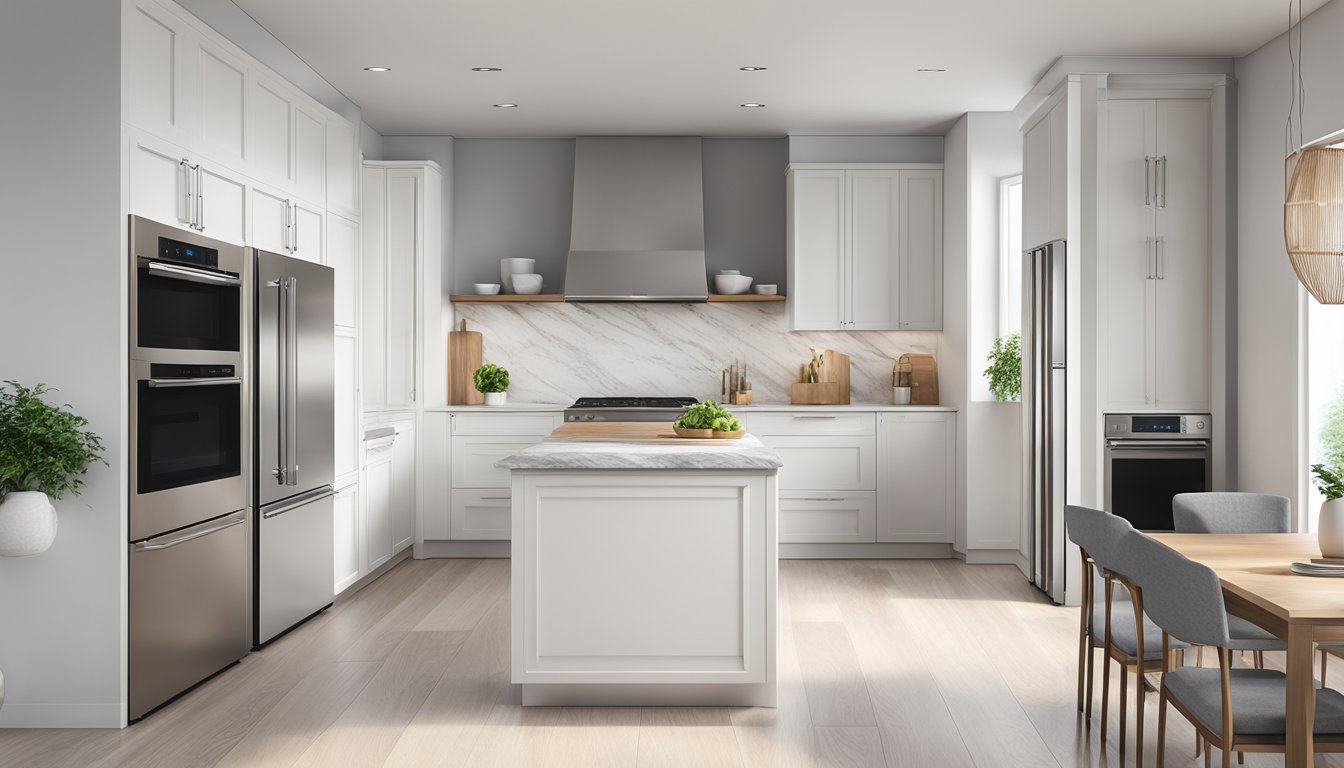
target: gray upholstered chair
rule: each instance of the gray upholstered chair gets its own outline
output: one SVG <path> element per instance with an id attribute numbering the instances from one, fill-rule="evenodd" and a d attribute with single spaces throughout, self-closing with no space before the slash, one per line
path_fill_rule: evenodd
<path id="1" fill-rule="evenodd" d="M 1290 533 L 1291 503 L 1287 497 L 1267 494 L 1230 492 L 1178 493 L 1172 500 L 1174 528 L 1178 532 L 1199 533 Z"/>
<path id="2" fill-rule="evenodd" d="M 1158 768 L 1164 766 L 1166 715 L 1169 702 L 1186 717 L 1205 741 L 1222 749 L 1222 766 L 1229 768 L 1231 751 L 1283 752 L 1287 679 L 1280 671 L 1231 667 L 1227 616 L 1220 579 L 1212 570 L 1185 557 L 1141 533 L 1133 532 L 1120 544 L 1123 564 L 1139 587 L 1145 610 L 1163 630 L 1163 655 L 1170 658 L 1172 637 L 1218 649 L 1219 668 L 1175 667 L 1162 676 L 1158 725 Z M 1316 690 L 1315 725 L 1317 751 L 1344 751 L 1344 695 L 1331 689 Z"/>

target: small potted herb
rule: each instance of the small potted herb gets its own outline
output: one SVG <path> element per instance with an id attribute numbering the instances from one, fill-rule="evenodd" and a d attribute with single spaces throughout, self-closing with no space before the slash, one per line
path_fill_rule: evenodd
<path id="1" fill-rule="evenodd" d="M 1325 498 L 1320 510 L 1318 521 L 1318 541 L 1323 556 L 1331 558 L 1344 558 L 1344 475 L 1338 465 L 1329 466 L 1320 463 L 1311 465 L 1315 485 Z"/>
<path id="2" fill-rule="evenodd" d="M 989 381 L 989 389 L 999 401 L 1016 401 L 1020 399 L 1021 389 L 1021 332 L 1015 331 L 995 340 L 993 347 L 987 358 L 989 365 L 983 373 Z"/>
<path id="3" fill-rule="evenodd" d="M 40 554 L 51 547 L 57 531 L 57 518 L 52 499 L 58 500 L 68 493 L 78 494 L 83 486 L 82 477 L 93 462 L 107 463 L 101 456 L 103 445 L 98 435 L 85 429 L 88 420 L 69 411 L 69 406 L 55 406 L 45 401 L 42 396 L 53 390 L 41 384 L 30 388 L 8 380 L 0 390 L 0 499 L 0 556 L 20 557 Z"/>
<path id="4" fill-rule="evenodd" d="M 678 436 L 692 438 L 740 438 L 744 432 L 743 424 L 737 417 L 721 405 L 713 401 L 707 400 L 691 406 L 674 422 L 674 430 Z"/>
<path id="5" fill-rule="evenodd" d="M 492 363 L 486 363 L 474 371 L 474 383 L 476 390 L 484 394 L 486 406 L 500 406 L 506 404 L 506 391 L 510 383 L 509 372 L 502 367 Z"/>

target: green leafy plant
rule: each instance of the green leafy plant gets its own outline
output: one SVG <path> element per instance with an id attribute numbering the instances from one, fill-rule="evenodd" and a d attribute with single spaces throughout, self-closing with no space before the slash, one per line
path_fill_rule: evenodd
<path id="1" fill-rule="evenodd" d="M 982 372 L 989 379 L 989 388 L 999 401 L 1017 401 L 1021 396 L 1021 335 L 1018 330 L 995 339 L 992 350 L 987 357 L 990 365 Z"/>
<path id="2" fill-rule="evenodd" d="M 69 405 L 55 406 L 45 401 L 42 396 L 54 390 L 40 383 L 31 389 L 14 381 L 6 381 L 0 389 L 0 498 L 12 492 L 31 491 L 43 492 L 53 499 L 59 499 L 67 493 L 78 494 L 83 486 L 82 477 L 91 463 L 106 463 L 101 454 L 104 446 L 98 434 L 84 429 L 88 423 L 86 419 L 73 413 Z"/>
<path id="3" fill-rule="evenodd" d="M 1344 476 L 1342 476 L 1338 467 L 1328 467 L 1324 464 L 1319 463 L 1311 465 L 1312 472 L 1315 476 L 1314 483 L 1318 489 L 1325 497 L 1327 501 L 1333 501 L 1344 497 Z"/>
<path id="4" fill-rule="evenodd" d="M 507 370 L 493 363 L 486 363 L 474 371 L 474 385 L 477 391 L 484 393 L 497 393 L 506 391 L 510 382 L 509 374 Z"/>
<path id="5" fill-rule="evenodd" d="M 709 429 L 725 432 L 733 432 L 743 429 L 742 422 L 733 414 L 717 402 L 706 400 L 691 406 L 674 423 L 675 427 L 686 429 Z"/>
<path id="6" fill-rule="evenodd" d="M 1334 466 L 1344 466 L 1344 385 L 1337 389 L 1329 402 L 1325 407 L 1319 432 L 1319 442 L 1323 457 L 1330 464 Z"/>

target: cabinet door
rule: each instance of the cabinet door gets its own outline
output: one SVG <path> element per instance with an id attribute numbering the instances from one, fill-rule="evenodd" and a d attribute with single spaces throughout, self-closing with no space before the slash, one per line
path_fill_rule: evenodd
<path id="1" fill-rule="evenodd" d="M 784 466 L 779 473 L 779 489 L 784 490 L 872 490 L 875 486 L 876 463 L 874 438 L 870 436 L 768 436 L 761 439 L 784 460 Z"/>
<path id="2" fill-rule="evenodd" d="M 334 590 L 337 595 L 357 581 L 361 574 L 359 564 L 360 525 L 359 506 L 359 484 L 354 484 L 339 490 L 334 500 Z"/>
<path id="3" fill-rule="evenodd" d="M 1153 299 L 1154 203 L 1151 185 L 1151 164 L 1146 159 L 1153 154 L 1154 130 L 1152 100 L 1113 100 L 1099 104 L 1098 193 L 1098 258 L 1100 263 L 1099 372 L 1103 389 L 1102 400 L 1108 408 L 1141 408 L 1151 404 L 1153 366 L 1151 358 L 1151 316 Z"/>
<path id="4" fill-rule="evenodd" d="M 294 168 L 293 173 L 295 191 L 300 198 L 319 208 L 325 208 L 325 171 L 326 161 L 324 141 L 326 118 L 315 108 L 303 103 L 296 103 L 293 115 L 294 128 L 293 145 Z"/>
<path id="5" fill-rule="evenodd" d="M 190 145 L 193 133 L 197 95 L 193 87 L 194 62 L 191 57 L 196 48 L 196 34 L 184 20 L 155 2 L 137 1 L 125 15 L 123 22 L 123 81 L 126 92 L 130 123 L 155 135 L 185 145 Z"/>
<path id="6" fill-rule="evenodd" d="M 528 436 L 457 436 L 452 439 L 452 485 L 455 489 L 468 488 L 489 488 L 508 489 L 511 485 L 511 476 L 509 470 L 496 467 L 495 462 L 517 453 L 544 440 L 544 435 Z"/>
<path id="7" fill-rule="evenodd" d="M 327 235 L 326 242 L 326 261 L 335 271 L 334 310 L 335 322 L 338 327 L 354 328 L 357 324 L 358 310 L 358 268 L 359 224 L 333 214 L 328 214 L 326 218 Z"/>
<path id="8" fill-rule="evenodd" d="M 875 494 L 869 491 L 832 492 L 818 491 L 780 491 L 779 496 L 779 541 L 785 543 L 862 543 L 875 541 Z"/>
<path id="9" fill-rule="evenodd" d="M 788 301 L 792 330 L 838 330 L 847 319 L 845 300 L 847 281 L 846 258 L 845 172 L 841 170 L 798 170 L 790 173 L 790 188 L 788 234 L 790 280 Z"/>
<path id="10" fill-rule="evenodd" d="M 363 364 L 362 387 L 364 408 L 376 410 L 384 407 L 385 393 L 386 348 L 385 329 L 386 285 L 385 268 L 387 257 L 387 236 L 386 171 L 379 168 L 363 168 L 361 176 L 361 189 L 363 204 L 361 219 L 360 329 L 363 341 Z"/>
<path id="11" fill-rule="evenodd" d="M 196 55 L 198 79 L 199 117 L 199 137 L 201 153 L 212 161 L 237 169 L 244 169 L 247 158 L 246 145 L 246 119 L 247 67 L 242 61 L 223 49 L 202 40 L 198 44 Z"/>
<path id="12" fill-rule="evenodd" d="M 391 526 L 392 484 L 392 466 L 391 447 L 379 454 L 366 459 L 361 485 L 364 507 L 364 542 L 365 564 L 363 572 L 368 573 L 386 562 L 393 555 Z"/>
<path id="13" fill-rule="evenodd" d="M 898 253 L 900 242 L 900 172 L 893 170 L 851 170 L 846 172 L 848 209 L 848 250 L 849 268 L 846 283 L 849 296 L 847 317 L 848 328 L 856 330 L 895 330 L 898 326 L 898 298 L 901 294 L 901 272 Z"/>
<path id="14" fill-rule="evenodd" d="M 295 201 L 291 202 L 292 254 L 296 257 L 315 263 L 325 263 L 325 256 L 323 247 L 325 230 L 324 211 L 304 203 Z"/>
<path id="15" fill-rule="evenodd" d="M 1155 403 L 1163 408 L 1201 410 L 1209 407 L 1209 283 L 1210 279 L 1209 206 L 1209 106 L 1206 100 L 1161 100 L 1156 103 L 1157 121 L 1156 155 L 1165 159 L 1157 180 L 1163 196 L 1157 211 L 1157 268 L 1155 318 Z"/>
<path id="16" fill-rule="evenodd" d="M 198 173 L 198 209 L 200 213 L 198 228 L 204 234 L 210 237 L 239 245 L 247 245 L 247 184 L 242 178 L 220 168 L 201 164 Z"/>
<path id="17" fill-rule="evenodd" d="M 450 453 L 451 415 L 441 411 L 426 411 L 421 418 L 420 464 L 424 471 L 418 473 L 420 492 L 418 515 L 420 523 L 419 539 L 424 540 L 444 540 L 450 538 L 451 480 L 451 458 Z"/>
<path id="18" fill-rule="evenodd" d="M 133 131 L 128 146 L 129 212 L 171 226 L 191 228 L 194 222 L 195 208 L 193 194 L 195 173 L 184 149 L 138 131 Z"/>
<path id="19" fill-rule="evenodd" d="M 335 116 L 328 116 L 326 126 L 325 161 L 325 190 L 328 209 L 351 217 L 360 215 L 358 193 L 359 169 L 358 126 Z"/>
<path id="20" fill-rule="evenodd" d="M 416 460 L 416 444 L 415 421 L 398 421 L 394 425 L 397 431 L 392 456 L 392 479 L 390 529 L 393 553 L 398 552 L 413 543 L 415 536 L 415 524 L 417 503 Z"/>
<path id="21" fill-rule="evenodd" d="M 511 536 L 511 491 L 507 488 L 498 490 L 485 490 L 465 489 L 452 491 L 451 518 L 451 539 L 456 540 L 509 540 Z"/>
<path id="22" fill-rule="evenodd" d="M 386 318 L 385 405 L 390 408 L 411 408 L 416 400 L 416 267 L 421 245 L 420 233 L 422 198 L 422 173 L 414 170 L 390 169 L 387 173 L 387 205 Z"/>
<path id="23" fill-rule="evenodd" d="M 253 79 L 250 90 L 252 169 L 253 175 L 267 183 L 283 189 L 291 189 L 293 160 L 291 147 L 294 130 L 293 121 L 293 96 L 289 88 L 279 82 L 263 76 L 258 76 Z"/>
<path id="24" fill-rule="evenodd" d="M 879 418 L 879 481 L 878 540 L 888 542 L 949 543 L 953 541 L 954 481 L 956 472 L 954 415 L 945 413 L 882 413 Z"/>
<path id="25" fill-rule="evenodd" d="M 1026 130 L 1023 140 L 1023 248 L 1035 247 L 1049 240 L 1050 192 L 1051 175 L 1050 162 L 1050 122 L 1048 115 Z"/>
<path id="26" fill-rule="evenodd" d="M 290 199 L 285 193 L 266 186 L 252 185 L 251 192 L 252 230 L 250 244 L 257 249 L 274 253 L 288 255 L 290 251 Z"/>
<path id="27" fill-rule="evenodd" d="M 943 216 L 943 172 L 939 170 L 900 171 L 899 242 L 899 294 L 899 325 L 900 330 L 942 330 L 943 263 L 942 250 Z"/>
<path id="28" fill-rule="evenodd" d="M 360 446 L 358 385 L 359 373 L 357 350 L 357 337 L 353 329 L 337 328 L 335 336 L 334 359 L 335 381 L 334 406 L 334 432 L 335 436 L 334 477 L 340 477 L 358 470 Z"/>

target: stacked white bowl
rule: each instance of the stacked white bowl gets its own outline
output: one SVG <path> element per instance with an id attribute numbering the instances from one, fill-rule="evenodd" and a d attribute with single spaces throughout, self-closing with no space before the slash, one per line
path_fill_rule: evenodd
<path id="1" fill-rule="evenodd" d="M 501 260 L 501 276 L 502 292 L 506 294 L 519 293 L 524 292 L 516 290 L 512 280 L 515 275 L 530 274 L 535 274 L 535 259 L 523 258 L 506 258 Z M 531 292 L 537 294 L 540 290 L 539 284 L 536 291 Z"/>
<path id="2" fill-rule="evenodd" d="M 742 276 L 738 270 L 723 270 L 714 277 L 716 293 L 734 295 L 747 293 L 750 288 L 753 278 L 749 276 Z"/>

